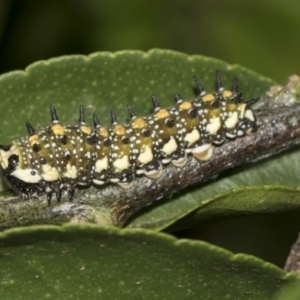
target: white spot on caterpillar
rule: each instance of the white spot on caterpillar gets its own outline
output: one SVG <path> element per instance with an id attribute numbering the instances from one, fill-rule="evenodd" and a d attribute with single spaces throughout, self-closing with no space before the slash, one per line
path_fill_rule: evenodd
<path id="1" fill-rule="evenodd" d="M 9 174 L 27 183 L 37 183 L 42 180 L 42 178 L 36 170 L 30 168 L 26 169 L 18 169 Z"/>
<path id="2" fill-rule="evenodd" d="M 77 172 L 78 174 L 76 166 L 73 165 L 72 167 L 70 163 L 69 162 L 66 166 L 66 172 L 63 173 L 63 176 L 69 178 L 77 178 Z"/>
<path id="3" fill-rule="evenodd" d="M 52 167 L 48 164 L 44 164 L 46 165 L 42 165 L 42 169 L 41 176 L 45 181 L 54 181 L 59 179 L 60 177 L 58 170 L 54 167 Z"/>
<path id="4" fill-rule="evenodd" d="M 164 144 L 163 149 L 162 149 L 165 154 L 168 155 L 169 155 L 175 152 L 178 147 L 178 146 L 173 136 L 171 136 L 168 142 Z"/>
<path id="5" fill-rule="evenodd" d="M 235 127 L 238 122 L 238 113 L 239 112 L 235 111 L 233 112 L 232 112 L 231 116 L 230 116 L 226 119 L 224 123 L 226 127 L 226 128 L 230 129 Z"/>
<path id="6" fill-rule="evenodd" d="M 122 156 L 124 157 L 118 159 L 113 162 L 113 164 L 114 168 L 118 171 L 123 171 L 124 169 L 128 169 L 130 166 L 129 159 L 127 155 Z"/>
<path id="7" fill-rule="evenodd" d="M 86 156 L 89 160 L 91 158 L 91 154 L 89 150 L 85 155 L 85 158 Z"/>
<path id="8" fill-rule="evenodd" d="M 148 146 L 144 147 L 143 147 L 141 154 L 138 157 L 138 161 L 143 164 L 146 164 L 152 161 L 153 160 L 153 156 L 152 149 Z"/>
<path id="9" fill-rule="evenodd" d="M 95 171 L 99 173 L 103 170 L 107 170 L 108 166 L 108 157 L 104 157 L 103 159 L 100 159 L 96 161 L 95 167 Z"/>
<path id="10" fill-rule="evenodd" d="M 245 118 L 246 118 L 251 121 L 254 122 L 255 120 L 253 113 L 250 109 L 247 109 L 245 113 Z"/>
<path id="11" fill-rule="evenodd" d="M 200 134 L 198 130 L 194 128 L 191 132 L 186 134 L 184 138 L 184 141 L 188 142 L 188 146 L 193 144 L 200 139 Z"/>
<path id="12" fill-rule="evenodd" d="M 208 125 L 207 123 L 206 129 L 210 134 L 215 135 L 216 135 L 221 126 L 221 121 L 220 117 L 214 117 L 210 119 Z"/>

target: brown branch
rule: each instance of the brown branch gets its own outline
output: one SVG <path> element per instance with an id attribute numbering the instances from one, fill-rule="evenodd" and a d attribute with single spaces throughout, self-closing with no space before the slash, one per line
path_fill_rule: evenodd
<path id="1" fill-rule="evenodd" d="M 296 241 L 293 246 L 292 245 L 291 251 L 287 259 L 286 263 L 284 267 L 284 270 L 287 272 L 299 273 L 300 275 L 300 233 Z"/>

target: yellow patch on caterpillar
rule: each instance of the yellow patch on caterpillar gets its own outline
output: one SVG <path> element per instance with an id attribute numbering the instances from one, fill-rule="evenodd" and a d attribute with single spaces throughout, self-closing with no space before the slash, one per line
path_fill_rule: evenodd
<path id="1" fill-rule="evenodd" d="M 51 128 L 52 132 L 56 135 L 64 135 L 65 130 L 64 126 L 63 126 L 60 124 L 55 124 L 51 126 Z"/>
<path id="2" fill-rule="evenodd" d="M 165 109 L 161 109 L 153 116 L 158 120 L 163 119 L 170 116 L 169 112 L 167 112 L 169 111 Z"/>
<path id="3" fill-rule="evenodd" d="M 227 107 L 226 108 L 228 112 L 232 112 L 236 111 L 237 107 L 237 105 L 233 103 L 227 103 Z"/>
<path id="4" fill-rule="evenodd" d="M 29 137 L 29 141 L 31 145 L 35 144 L 39 144 L 39 139 L 38 134 L 35 134 Z"/>
<path id="5" fill-rule="evenodd" d="M 179 107 L 180 109 L 187 110 L 191 108 L 192 106 L 191 102 L 185 101 L 183 102 L 179 105 Z"/>
<path id="6" fill-rule="evenodd" d="M 203 96 L 202 99 L 204 102 L 210 102 L 215 100 L 216 99 L 214 95 L 212 94 L 207 94 Z"/>
<path id="7" fill-rule="evenodd" d="M 89 135 L 91 134 L 92 130 L 89 126 L 87 126 L 83 125 L 85 126 L 80 126 L 80 130 L 85 133 Z"/>
<path id="8" fill-rule="evenodd" d="M 113 127 L 113 131 L 118 135 L 125 135 L 126 131 L 124 126 L 120 125 L 116 125 Z"/>
<path id="9" fill-rule="evenodd" d="M 131 127 L 135 129 L 140 129 L 146 127 L 146 123 L 144 119 L 142 118 L 137 118 L 131 123 Z"/>
<path id="10" fill-rule="evenodd" d="M 233 94 L 232 91 L 226 90 L 225 89 L 222 93 L 223 97 L 228 98 L 232 97 Z"/>
<path id="11" fill-rule="evenodd" d="M 100 127 L 98 131 L 101 136 L 107 138 L 109 135 L 108 130 L 106 128 L 102 127 Z"/>

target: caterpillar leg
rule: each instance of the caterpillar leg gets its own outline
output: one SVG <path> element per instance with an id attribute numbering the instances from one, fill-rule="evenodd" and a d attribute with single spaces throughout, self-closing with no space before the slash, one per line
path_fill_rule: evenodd
<path id="1" fill-rule="evenodd" d="M 214 152 L 214 146 L 211 144 L 207 144 L 200 146 L 196 148 L 193 150 L 192 151 L 193 156 L 197 159 L 201 161 L 205 161 L 209 160 L 212 156 Z"/>
<path id="2" fill-rule="evenodd" d="M 162 172 L 162 165 L 161 163 L 157 161 L 157 162 L 150 164 L 147 168 L 145 172 L 145 174 L 148 178 L 153 179 L 157 179 L 161 176 Z"/>
<path id="3" fill-rule="evenodd" d="M 188 160 L 188 158 L 187 153 L 184 153 L 184 156 L 179 158 L 175 160 L 173 160 L 171 161 L 174 166 L 181 168 L 186 165 L 186 164 Z"/>

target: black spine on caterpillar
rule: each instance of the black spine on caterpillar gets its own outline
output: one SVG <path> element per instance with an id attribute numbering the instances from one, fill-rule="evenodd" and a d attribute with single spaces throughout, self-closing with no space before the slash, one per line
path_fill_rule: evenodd
<path id="1" fill-rule="evenodd" d="M 161 108 L 157 98 L 152 94 L 153 113 L 149 116 L 139 118 L 128 105 L 128 109 L 131 119 L 128 124 L 123 125 L 118 122 L 115 113 L 111 111 L 111 128 L 106 128 L 101 125 L 96 115 L 94 115 L 94 128 L 86 126 L 84 111 L 80 106 L 78 125 L 68 125 L 60 123 L 58 116 L 54 107 L 50 106 L 52 124 L 46 128 L 36 132 L 30 124 L 26 123 L 29 136 L 13 141 L 9 146 L 0 145 L 0 161 L 2 169 L 0 175 L 6 177 L 15 191 L 25 198 L 33 197 L 46 192 L 49 204 L 53 194 L 60 200 L 62 191 L 67 191 L 71 201 L 77 185 L 84 186 L 92 184 L 101 185 L 110 182 L 119 184 L 123 188 L 130 188 L 136 176 L 144 175 L 153 179 L 159 178 L 165 164 L 171 163 L 179 168 L 185 165 L 190 153 L 199 161 L 205 161 L 211 158 L 215 146 L 220 146 L 226 139 L 231 139 L 248 134 L 256 129 L 256 119 L 251 108 L 258 98 L 247 101 L 242 100 L 242 94 L 238 92 L 238 81 L 234 79 L 231 90 L 224 89 L 221 82 L 219 72 L 216 72 L 216 93 L 207 93 L 203 88 L 198 79 L 194 78 L 198 94 L 197 98 L 193 101 L 185 100 L 178 94 L 174 95 L 176 103 L 172 108 Z"/>

